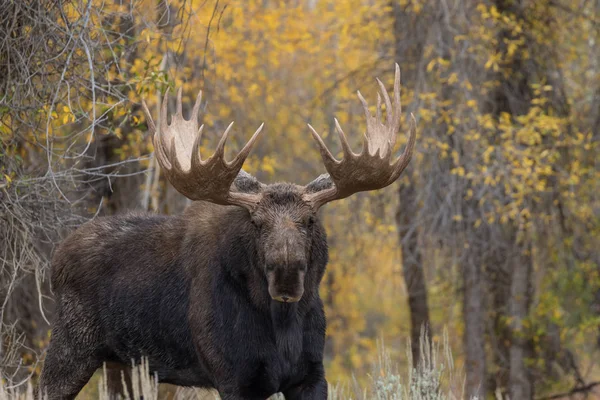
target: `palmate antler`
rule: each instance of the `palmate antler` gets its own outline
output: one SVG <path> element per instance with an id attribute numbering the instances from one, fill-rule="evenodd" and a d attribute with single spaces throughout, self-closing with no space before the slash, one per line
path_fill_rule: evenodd
<path id="1" fill-rule="evenodd" d="M 160 119 L 160 127 L 158 131 L 144 100 L 142 103 L 153 138 L 156 157 L 171 184 L 181 193 L 192 200 L 204 200 L 223 205 L 237 205 L 253 210 L 260 201 L 262 195 L 255 193 L 244 193 L 230 190 L 231 186 L 241 169 L 246 158 L 265 124 L 262 124 L 243 148 L 232 161 L 226 161 L 224 157 L 224 146 L 233 122 L 227 127 L 221 138 L 213 155 L 205 160 L 201 159 L 199 147 L 202 135 L 203 125 L 198 128 L 198 114 L 201 102 L 202 92 L 198 95 L 190 120 L 184 120 L 182 113 L 182 89 L 180 88 L 177 95 L 176 114 L 172 116 L 171 124 L 167 124 L 168 94 L 166 92 L 162 105 Z"/>
<path id="2" fill-rule="evenodd" d="M 324 185 L 328 188 L 312 193 L 305 193 L 303 197 L 315 210 L 328 202 L 344 198 L 361 191 L 376 190 L 387 186 L 396 181 L 408 164 L 412 156 L 416 135 L 416 120 L 411 116 L 410 132 L 407 145 L 402 155 L 393 162 L 393 149 L 396 142 L 396 134 L 399 128 L 401 117 L 400 88 L 400 69 L 396 63 L 394 90 L 394 102 L 392 103 L 383 83 L 377 78 L 385 103 L 387 116 L 386 121 L 382 121 L 381 102 L 381 97 L 378 93 L 376 117 L 372 116 L 368 109 L 367 103 L 358 91 L 358 96 L 363 106 L 367 122 L 367 129 L 364 137 L 363 148 L 360 154 L 354 153 L 350 147 L 343 131 L 336 118 L 336 130 L 340 139 L 344 156 L 342 160 L 336 160 L 313 127 L 309 125 L 313 136 L 319 146 L 322 158 L 333 185 Z"/>

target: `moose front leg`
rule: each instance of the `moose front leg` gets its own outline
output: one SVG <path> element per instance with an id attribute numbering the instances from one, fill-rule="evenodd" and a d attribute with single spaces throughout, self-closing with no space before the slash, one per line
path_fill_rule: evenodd
<path id="1" fill-rule="evenodd" d="M 324 374 L 323 363 L 315 363 L 306 377 L 301 383 L 283 392 L 286 400 L 326 400 L 328 393 L 328 386 Z"/>

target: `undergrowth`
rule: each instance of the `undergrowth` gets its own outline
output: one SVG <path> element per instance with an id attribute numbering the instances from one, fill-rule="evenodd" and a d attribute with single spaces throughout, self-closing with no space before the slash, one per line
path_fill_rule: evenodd
<path id="1" fill-rule="evenodd" d="M 447 333 L 441 343 L 429 343 L 425 335 L 421 335 L 420 343 L 421 355 L 418 366 L 400 374 L 397 363 L 393 361 L 383 345 L 379 346 L 378 362 L 374 365 L 366 387 L 360 387 L 357 383 L 350 388 L 337 385 L 330 385 L 328 399 L 333 400 L 459 400 L 464 398 L 463 375 L 455 370 L 453 360 L 447 339 Z M 133 368 L 131 390 L 126 393 L 124 399 L 131 400 L 156 400 L 167 397 L 160 392 L 156 377 L 150 373 L 147 361 Z M 0 400 L 35 400 L 33 385 L 30 381 L 11 386 L 3 382 L 0 385 Z M 218 400 L 219 396 L 215 391 L 181 388 L 168 397 L 177 400 Z M 122 397 L 108 393 L 106 368 L 97 380 L 98 386 L 93 396 L 82 392 L 77 399 L 91 398 L 101 400 L 111 400 Z M 409 342 L 405 353 L 412 366 L 411 347 Z M 284 400 L 283 395 L 275 395 L 269 400 Z"/>

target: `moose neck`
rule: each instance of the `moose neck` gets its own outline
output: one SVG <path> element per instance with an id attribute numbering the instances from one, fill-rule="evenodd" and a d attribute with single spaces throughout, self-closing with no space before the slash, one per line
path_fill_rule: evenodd
<path id="1" fill-rule="evenodd" d="M 299 311 L 300 302 L 290 303 L 283 303 L 272 300 L 270 309 L 275 338 L 278 351 L 286 360 L 290 360 L 294 362 L 298 359 L 302 350 L 302 317 Z"/>
<path id="2" fill-rule="evenodd" d="M 283 303 L 275 300 L 271 300 L 270 305 L 270 313 L 273 324 L 275 330 L 282 330 L 287 329 L 297 323 L 298 321 L 299 302 L 289 303 Z"/>

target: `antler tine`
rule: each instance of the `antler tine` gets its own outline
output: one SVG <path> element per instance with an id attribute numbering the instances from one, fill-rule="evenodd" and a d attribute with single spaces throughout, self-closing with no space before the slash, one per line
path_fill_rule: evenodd
<path id="1" fill-rule="evenodd" d="M 162 167 L 166 169 L 172 169 L 173 167 L 169 154 L 170 152 L 166 140 L 167 132 L 169 127 L 168 122 L 168 111 L 169 89 L 166 89 L 161 105 L 159 121 L 159 129 L 154 136 L 154 144 L 156 149 L 158 149 L 157 155 Z M 173 146 L 175 142 L 171 141 L 170 145 Z"/>
<path id="2" fill-rule="evenodd" d="M 368 108 L 368 104 L 360 92 L 360 90 L 357 90 L 357 95 L 359 99 L 362 104 L 366 119 L 367 119 L 367 123 L 369 123 L 373 117 L 372 116 Z"/>
<path id="3" fill-rule="evenodd" d="M 161 106 L 160 115 L 160 128 L 159 135 L 164 135 L 168 128 L 168 106 L 169 94 L 169 90 L 168 88 L 165 92 Z"/>
<path id="4" fill-rule="evenodd" d="M 162 138 L 158 132 L 154 134 L 153 143 L 155 151 L 155 155 L 157 158 L 162 168 L 168 170 L 172 169 L 172 165 L 167 155 L 167 151 L 165 148 L 164 142 Z"/>
<path id="5" fill-rule="evenodd" d="M 317 143 L 323 160 L 326 165 L 330 163 L 339 163 L 331 153 L 325 144 L 320 136 L 313 127 L 309 124 L 307 124 L 310 130 L 313 137 Z"/>
<path id="6" fill-rule="evenodd" d="M 180 86 L 177 93 L 176 108 L 176 114 L 177 116 L 181 116 L 183 115 L 182 104 L 182 94 L 183 88 L 184 87 Z"/>
<path id="7" fill-rule="evenodd" d="M 233 120 L 228 126 L 221 137 L 217 146 L 215 152 L 211 158 L 209 159 L 217 158 L 221 159 L 221 161 L 225 164 L 227 163 L 224 159 L 224 148 L 229 132 L 234 124 Z"/>
<path id="8" fill-rule="evenodd" d="M 411 120 L 408 140 L 404 151 L 400 157 L 395 161 L 393 165 L 394 171 L 394 180 L 398 178 L 403 171 L 408 165 L 412 157 L 416 140 L 416 120 L 413 114 L 411 112 Z"/>
<path id="9" fill-rule="evenodd" d="M 177 152 L 175 144 L 175 137 L 172 137 L 170 142 L 169 155 L 168 157 L 170 162 L 172 166 L 171 170 L 174 171 L 175 174 L 183 171 L 183 169 L 177 156 Z"/>
<path id="10" fill-rule="evenodd" d="M 378 123 L 382 123 L 382 119 L 381 100 L 381 96 L 378 92 L 377 94 L 377 98 L 376 113 L 376 120 Z"/>
<path id="11" fill-rule="evenodd" d="M 200 152 L 200 146 L 204 125 L 202 124 L 198 130 L 192 147 L 191 160 L 191 170 L 193 170 L 200 167 L 202 163 Z M 190 120 L 192 123 L 198 121 L 198 114 L 201 106 L 202 94 L 201 89 L 198 94 L 194 105 L 191 113 Z"/>
<path id="12" fill-rule="evenodd" d="M 229 164 L 233 168 L 241 168 L 245 160 L 249 154 L 254 144 L 258 138 L 264 126 L 264 121 L 255 132 L 251 138 L 237 155 Z"/>
<path id="13" fill-rule="evenodd" d="M 345 158 L 349 156 L 355 156 L 353 157 L 359 156 L 353 152 L 347 140 L 347 138 L 340 125 L 337 119 L 338 118 L 334 118 L 336 131 L 338 134 L 342 147 L 344 154 L 344 158 Z"/>
<path id="14" fill-rule="evenodd" d="M 398 129 L 401 119 L 401 113 L 402 109 L 401 102 L 401 92 L 400 94 L 401 86 L 401 73 L 399 65 L 396 62 L 395 67 L 394 94 L 394 101 L 392 125 L 396 127 L 396 131 Z M 393 136 L 395 141 L 395 133 Z M 385 91 L 385 92 L 387 96 L 387 91 Z"/>
<path id="15" fill-rule="evenodd" d="M 194 170 L 202 166 L 202 162 L 200 152 L 200 146 L 204 124 L 200 126 L 200 127 L 197 133 L 192 147 L 191 170 Z"/>
<path id="16" fill-rule="evenodd" d="M 354 154 L 350 148 L 345 135 L 336 119 L 336 130 L 340 138 L 344 152 L 344 158 L 340 161 L 332 162 L 333 157 L 315 130 L 309 126 L 318 145 L 332 184 L 316 192 L 306 190 L 303 198 L 316 209 L 327 202 L 347 197 L 357 192 L 374 190 L 382 188 L 394 182 L 406 167 L 410 161 L 414 147 L 416 135 L 416 120 L 412 116 L 409 138 L 403 154 L 396 160 L 392 160 L 393 149 L 401 119 L 400 92 L 400 74 L 399 67 L 396 63 L 394 87 L 394 98 L 393 103 L 383 83 L 377 78 L 377 82 L 381 93 L 377 95 L 377 108 L 375 116 L 370 113 L 367 102 L 358 90 L 357 94 L 366 116 L 367 127 L 364 137 L 363 151 L 359 154 Z M 382 96 L 386 106 L 386 122 L 382 116 Z"/>
<path id="17" fill-rule="evenodd" d="M 146 103 L 144 99 L 142 99 L 142 108 L 147 120 L 149 129 L 150 129 L 153 135 L 156 131 L 156 126 L 150 112 Z"/>
<path id="18" fill-rule="evenodd" d="M 200 90 L 197 96 L 196 101 L 194 105 L 190 119 L 190 120 L 197 121 L 198 117 L 198 114 L 201 106 L 202 96 L 202 91 Z"/>
<path id="19" fill-rule="evenodd" d="M 383 95 L 386 107 L 386 118 L 388 123 L 392 123 L 393 119 L 392 120 L 393 111 L 392 104 L 388 93 L 384 85 L 379 78 L 375 78 L 380 88 L 380 90 Z"/>

